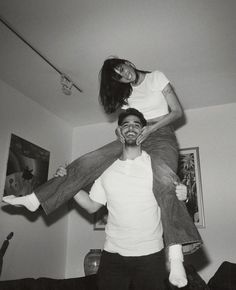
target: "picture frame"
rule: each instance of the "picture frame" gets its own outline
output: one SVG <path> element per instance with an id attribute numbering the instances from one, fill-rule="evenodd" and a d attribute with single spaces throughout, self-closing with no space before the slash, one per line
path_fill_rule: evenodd
<path id="1" fill-rule="evenodd" d="M 184 148 L 179 150 L 179 157 L 178 170 L 177 174 L 180 178 L 180 182 L 187 186 L 187 198 L 186 205 L 187 209 L 195 224 L 199 228 L 205 228 L 205 221 L 203 201 L 202 185 L 201 176 L 200 164 L 199 151 L 199 147 L 192 147 L 188 148 Z"/>
<path id="2" fill-rule="evenodd" d="M 199 228 L 205 228 L 205 222 L 203 202 L 202 186 L 201 177 L 200 164 L 199 151 L 199 147 L 192 147 L 190 148 L 184 148 L 179 150 L 179 159 L 177 175 L 179 176 L 181 182 L 187 186 L 187 198 L 186 205 L 187 209 L 195 224 Z M 94 230 L 104 230 L 106 225 L 107 217 L 107 211 L 106 207 L 102 207 L 94 216 Z"/>
<path id="3" fill-rule="evenodd" d="M 99 211 L 94 214 L 94 230 L 105 230 L 105 227 L 107 222 L 108 212 L 106 206 L 103 206 Z"/>
<path id="4" fill-rule="evenodd" d="M 18 197 L 27 195 L 31 193 L 36 188 L 47 181 L 48 177 L 49 164 L 50 156 L 50 152 L 14 134 L 11 134 L 8 159 L 7 166 L 5 183 L 4 190 L 4 196 L 13 195 Z"/>

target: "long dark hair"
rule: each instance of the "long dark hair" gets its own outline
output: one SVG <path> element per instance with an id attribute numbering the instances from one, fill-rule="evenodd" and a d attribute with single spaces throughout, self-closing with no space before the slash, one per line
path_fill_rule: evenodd
<path id="1" fill-rule="evenodd" d="M 123 105 L 127 104 L 127 100 L 132 92 L 132 87 L 130 83 L 122 83 L 118 80 L 122 77 L 115 72 L 115 67 L 116 68 L 120 65 L 125 63 L 129 63 L 134 68 L 136 72 L 138 71 L 133 64 L 129 61 L 125 59 L 122 59 L 114 57 L 105 60 L 102 67 L 100 71 L 100 90 L 99 95 L 102 106 L 103 105 L 105 112 L 109 114 L 114 112 L 118 109 L 122 107 Z"/>

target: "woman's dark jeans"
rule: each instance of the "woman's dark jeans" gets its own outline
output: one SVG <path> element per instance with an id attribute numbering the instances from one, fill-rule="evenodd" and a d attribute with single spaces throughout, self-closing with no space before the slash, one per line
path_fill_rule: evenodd
<path id="1" fill-rule="evenodd" d="M 163 226 L 165 247 L 174 244 L 182 244 L 184 253 L 190 253 L 199 248 L 202 243 L 201 238 L 188 212 L 184 202 L 179 201 L 176 196 L 174 181 L 179 181 L 176 174 L 178 163 L 178 144 L 174 132 L 170 126 L 166 126 L 152 133 L 142 144 L 142 148 L 151 156 L 153 173 L 153 188 L 154 194 L 161 209 L 161 217 Z M 59 177 L 53 178 L 35 190 L 34 191 L 42 206 L 47 215 L 73 197 L 81 189 L 89 190 L 94 181 L 122 154 L 122 145 L 120 141 L 116 140 L 96 150 L 86 154 L 73 161 L 67 168 L 67 175 L 63 177 Z"/>

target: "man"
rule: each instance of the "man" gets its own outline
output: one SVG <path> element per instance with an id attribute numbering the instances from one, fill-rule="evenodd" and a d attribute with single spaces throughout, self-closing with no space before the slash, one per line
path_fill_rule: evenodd
<path id="1" fill-rule="evenodd" d="M 121 157 L 112 164 L 95 182 L 91 190 L 89 196 L 84 190 L 79 191 L 75 198 L 76 202 L 90 213 L 95 213 L 102 205 L 107 205 L 108 213 L 108 219 L 106 227 L 106 237 L 102 256 L 98 272 L 98 280 L 99 290 L 128 290 L 131 283 L 134 290 L 151 290 L 162 289 L 165 270 L 165 265 L 163 251 L 163 235 L 160 209 L 157 203 L 152 190 L 152 172 L 150 156 L 144 151 L 142 151 L 141 146 L 136 144 L 136 140 L 146 123 L 146 121 L 141 113 L 134 109 L 128 109 L 119 116 L 118 124 L 121 132 L 125 140 Z M 177 287 L 182 287 L 186 285 L 187 281 L 184 269 L 182 264 L 183 260 L 181 245 L 174 245 L 169 247 L 170 271 L 169 281 Z"/>

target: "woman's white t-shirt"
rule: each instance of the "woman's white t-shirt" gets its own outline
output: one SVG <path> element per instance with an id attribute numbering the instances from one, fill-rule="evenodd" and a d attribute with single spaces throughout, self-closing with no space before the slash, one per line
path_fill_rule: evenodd
<path id="1" fill-rule="evenodd" d="M 123 105 L 121 109 L 134 108 L 138 110 L 143 113 L 144 117 L 148 120 L 162 116 L 168 114 L 169 111 L 167 102 L 162 92 L 163 90 L 169 82 L 169 81 L 163 73 L 159 71 L 154 71 L 146 74 L 144 80 L 140 85 L 136 86 L 132 86 L 133 91 L 127 101 L 128 105 Z"/>

